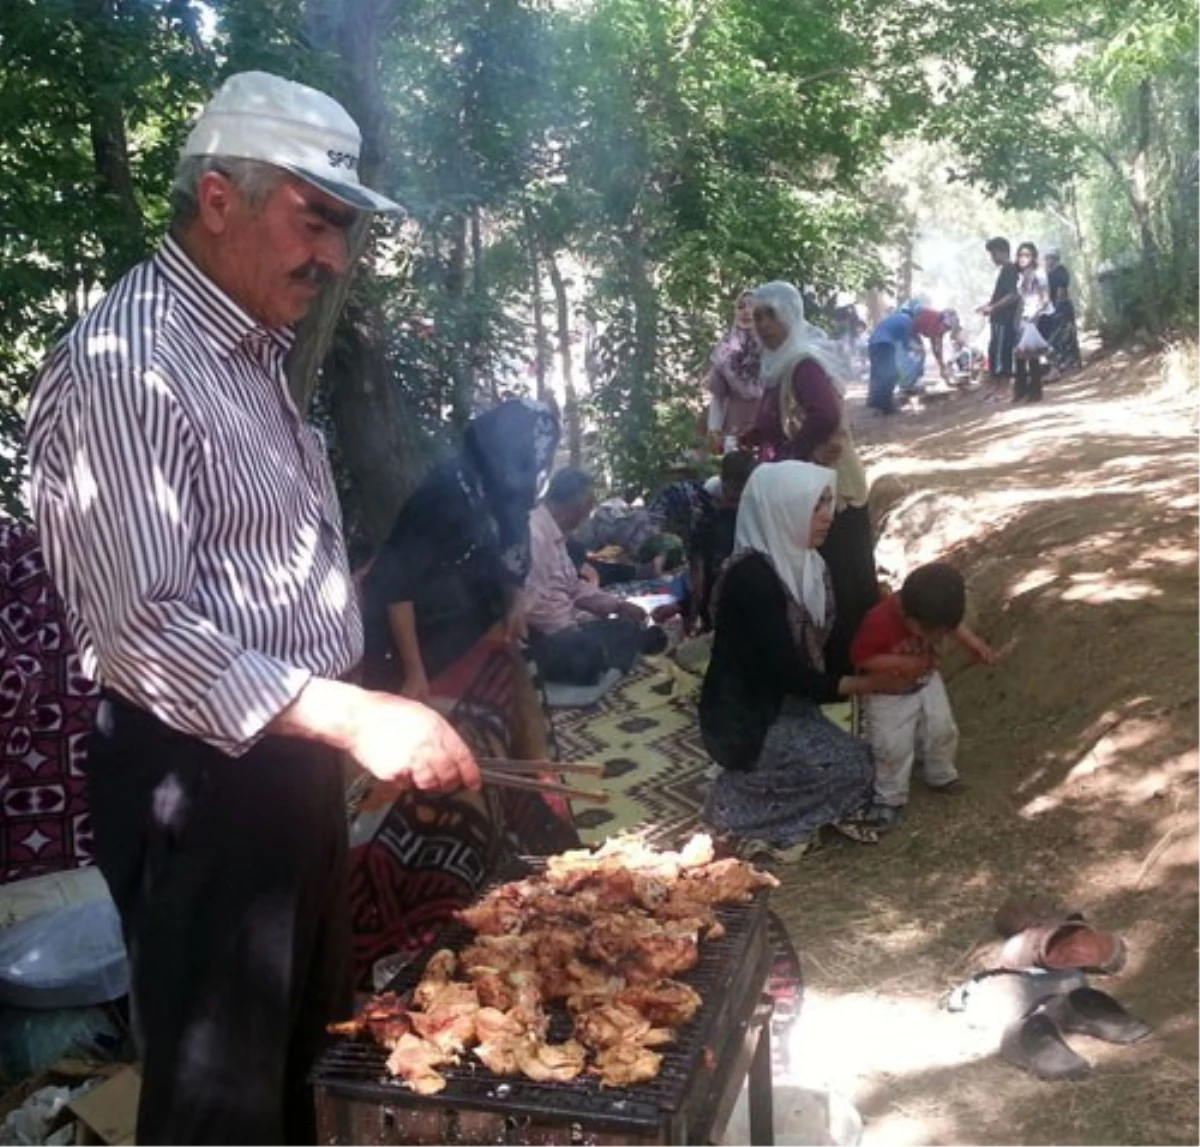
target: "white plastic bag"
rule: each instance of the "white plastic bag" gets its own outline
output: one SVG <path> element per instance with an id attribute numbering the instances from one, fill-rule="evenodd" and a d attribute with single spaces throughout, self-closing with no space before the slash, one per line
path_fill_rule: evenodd
<path id="1" fill-rule="evenodd" d="M 1048 343 L 1041 334 L 1034 320 L 1026 320 L 1023 325 L 1021 336 L 1016 348 L 1016 353 L 1023 357 L 1034 357 L 1049 347 Z"/>
<path id="2" fill-rule="evenodd" d="M 129 993 L 129 969 L 116 906 L 111 900 L 101 900 L 42 914 L 0 931 L 0 1004 L 33 1008 L 60 1008 L 83 1007 L 115 1000 Z"/>

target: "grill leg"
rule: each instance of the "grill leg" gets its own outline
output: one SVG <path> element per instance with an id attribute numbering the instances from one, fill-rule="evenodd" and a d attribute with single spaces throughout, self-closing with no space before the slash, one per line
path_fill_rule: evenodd
<path id="1" fill-rule="evenodd" d="M 757 1147 L 771 1147 L 774 1143 L 773 1088 L 769 1018 L 759 1026 L 757 1043 L 748 1075 L 748 1095 L 750 1142 Z"/>

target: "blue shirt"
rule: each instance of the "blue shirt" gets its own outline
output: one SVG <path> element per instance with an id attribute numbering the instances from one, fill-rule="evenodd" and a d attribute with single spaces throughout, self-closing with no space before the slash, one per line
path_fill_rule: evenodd
<path id="1" fill-rule="evenodd" d="M 869 339 L 869 346 L 881 345 L 887 343 L 898 346 L 906 346 L 915 336 L 915 327 L 913 319 L 908 313 L 898 311 L 887 317 L 876 326 Z"/>

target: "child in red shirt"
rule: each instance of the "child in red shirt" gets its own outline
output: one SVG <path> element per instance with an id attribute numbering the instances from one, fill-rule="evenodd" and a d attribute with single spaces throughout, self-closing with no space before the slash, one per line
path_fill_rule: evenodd
<path id="1" fill-rule="evenodd" d="M 857 672 L 899 671 L 913 676 L 916 682 L 910 691 L 902 694 L 871 694 L 863 698 L 868 734 L 874 752 L 876 817 L 883 828 L 897 822 L 907 802 L 914 757 L 920 752 L 927 785 L 945 791 L 959 780 L 955 764 L 958 733 L 942 678 L 937 670 L 938 644 L 949 634 L 980 660 L 992 665 L 996 656 L 989 646 L 964 625 L 965 587 L 961 574 L 947 563 L 935 562 L 915 569 L 905 580 L 898 594 L 891 595 L 867 613 L 851 645 L 851 657 Z"/>

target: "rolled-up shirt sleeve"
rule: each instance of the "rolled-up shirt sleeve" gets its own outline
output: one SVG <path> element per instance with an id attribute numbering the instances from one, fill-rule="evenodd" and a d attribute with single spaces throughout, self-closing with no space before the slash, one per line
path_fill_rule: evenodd
<path id="1" fill-rule="evenodd" d="M 205 540 L 198 535 L 192 481 L 204 463 L 204 441 L 164 381 L 153 372 L 118 371 L 85 387 L 72 387 L 41 443 L 31 442 L 31 491 L 36 520 L 56 583 L 67 588 L 67 605 L 90 636 L 95 665 L 87 667 L 106 685 L 176 729 L 236 757 L 249 748 L 270 722 L 298 696 L 312 674 L 243 645 L 197 611 L 191 599 Z"/>

